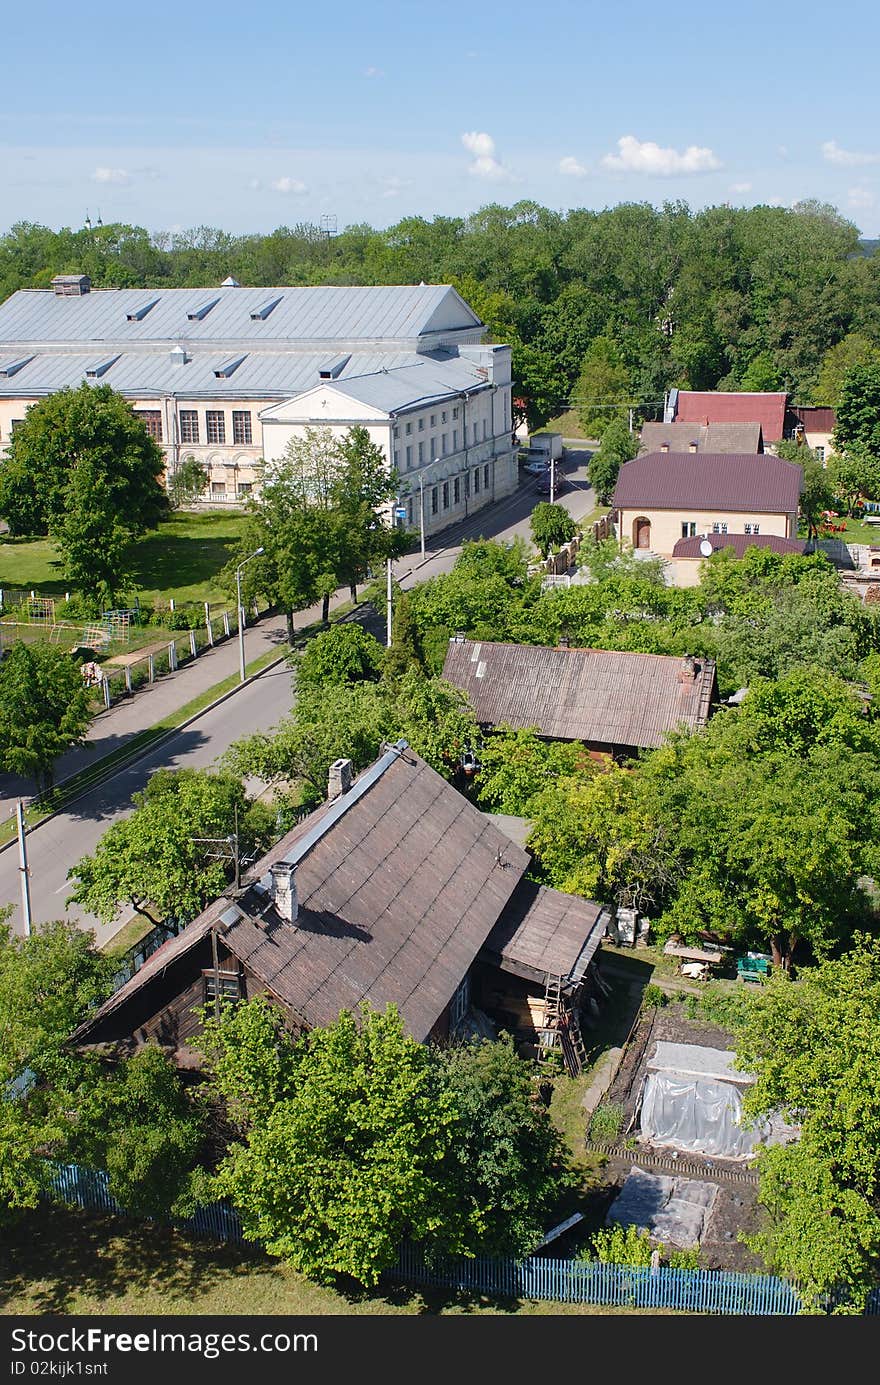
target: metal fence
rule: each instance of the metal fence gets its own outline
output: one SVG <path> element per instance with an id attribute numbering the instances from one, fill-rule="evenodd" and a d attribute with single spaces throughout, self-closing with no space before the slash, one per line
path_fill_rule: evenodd
<path id="1" fill-rule="evenodd" d="M 483 1257 L 448 1259 L 428 1263 L 419 1248 L 404 1244 L 395 1265 L 385 1273 L 385 1280 L 429 1287 L 439 1287 L 500 1298 L 586 1303 L 602 1306 L 673 1310 L 694 1313 L 760 1316 L 801 1314 L 805 1307 L 795 1284 L 775 1276 L 717 1271 L 645 1267 L 533 1257 L 522 1260 Z M 72 1165 L 54 1167 L 47 1184 L 51 1194 L 83 1209 L 122 1216 L 128 1215 L 108 1191 L 107 1175 Z M 230 1205 L 220 1202 L 199 1208 L 193 1217 L 171 1223 L 177 1228 L 202 1237 L 236 1243 L 245 1241 L 240 1216 Z M 872 1290 L 864 1313 L 880 1316 L 880 1288 Z"/>

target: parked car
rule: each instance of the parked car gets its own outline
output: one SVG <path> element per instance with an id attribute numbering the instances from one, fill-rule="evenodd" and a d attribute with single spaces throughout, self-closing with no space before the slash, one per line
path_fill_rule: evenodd
<path id="1" fill-rule="evenodd" d="M 551 474 L 549 467 L 538 476 L 536 487 L 540 493 L 549 495 L 551 488 Z M 569 481 L 557 465 L 553 479 L 553 488 L 554 496 L 568 487 Z"/>
<path id="2" fill-rule="evenodd" d="M 532 459 L 526 463 L 523 469 L 526 474 L 533 476 L 541 476 L 545 473 L 549 476 L 549 465 L 546 460 L 538 459 Z"/>

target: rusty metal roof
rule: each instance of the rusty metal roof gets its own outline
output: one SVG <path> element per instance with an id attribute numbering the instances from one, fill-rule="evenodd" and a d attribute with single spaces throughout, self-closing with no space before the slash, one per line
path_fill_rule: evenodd
<path id="1" fill-rule="evenodd" d="M 633 509 L 713 510 L 718 512 L 792 514 L 798 511 L 803 472 L 800 465 L 768 454 L 666 453 L 653 452 L 636 458 L 621 467 L 612 501 L 614 508 Z"/>
<path id="2" fill-rule="evenodd" d="M 320 808 L 253 865 L 231 910 L 231 895 L 214 902 L 185 931 L 159 949 L 75 1036 L 83 1040 L 106 1015 L 118 1010 L 208 934 L 224 913 L 228 918 L 221 942 L 307 1027 L 331 1024 L 342 1008 L 354 1009 L 362 999 L 381 1010 L 391 1001 L 399 1008 L 408 1031 L 420 1041 L 428 1036 L 506 908 L 529 864 L 530 857 L 401 741 L 358 778 L 347 793 Z M 545 902 L 537 912 L 520 917 L 505 954 L 532 959 L 548 949 L 552 916 Z M 284 859 L 294 863 L 299 912 L 294 923 L 282 921 L 261 884 L 271 865 Z M 568 952 L 575 948 L 578 922 L 583 922 L 579 945 L 582 949 L 590 939 L 595 907 L 577 899 L 568 914 L 555 904 Z"/>
<path id="3" fill-rule="evenodd" d="M 667 733 L 680 725 L 692 731 L 705 725 L 717 694 L 714 660 L 695 660 L 695 677 L 684 674 L 682 658 L 659 655 L 575 648 L 550 648 L 510 644 L 451 640 L 442 675 L 468 695 L 480 724 L 537 728 L 540 734 L 554 739 L 581 740 L 594 745 L 646 748 L 659 746 Z"/>

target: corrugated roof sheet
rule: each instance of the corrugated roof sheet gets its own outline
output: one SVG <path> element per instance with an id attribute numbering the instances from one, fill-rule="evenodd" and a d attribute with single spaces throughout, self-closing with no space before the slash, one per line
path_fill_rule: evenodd
<path id="1" fill-rule="evenodd" d="M 761 424 L 765 442 L 776 442 L 783 438 L 787 395 L 783 392 L 762 393 L 756 392 L 691 391 L 678 390 L 675 421 L 695 423 L 738 423 L 757 422 Z"/>
<path id="2" fill-rule="evenodd" d="M 704 556 L 700 550 L 700 545 L 707 540 L 711 543 L 714 552 L 732 548 L 738 558 L 742 558 L 748 548 L 755 547 L 781 554 L 804 554 L 806 541 L 790 539 L 771 535 L 748 535 L 736 533 L 727 535 L 715 534 L 680 539 L 675 544 L 672 551 L 672 558 L 699 558 Z"/>
<path id="3" fill-rule="evenodd" d="M 614 508 L 633 509 L 707 509 L 722 512 L 793 514 L 798 509 L 803 473 L 800 465 L 765 454 L 655 453 L 638 457 L 621 467 L 612 500 Z"/>
<path id="4" fill-rule="evenodd" d="M 551 648 L 509 644 L 450 640 L 442 676 L 468 694 L 479 723 L 537 728 L 541 735 L 556 739 L 582 740 L 592 745 L 648 748 L 660 745 L 667 733 L 680 726 L 693 731 L 705 725 L 716 697 L 714 660 L 696 660 L 696 677 L 682 681 L 683 660 L 669 656 L 574 648 Z"/>
<path id="5" fill-rule="evenodd" d="M 412 286 L 245 287 L 94 290 L 81 296 L 61 296 L 50 290 L 19 289 L 0 306 L 0 343 L 30 342 L 84 345 L 89 342 L 160 342 L 215 343 L 247 341 L 252 343 L 412 340 L 435 331 L 473 330 L 481 325 L 478 318 L 449 285 Z M 214 298 L 217 304 L 201 319 L 190 319 Z M 258 316 L 275 297 L 280 301 L 267 317 Z M 152 302 L 156 305 L 139 321 L 134 319 Z"/>
<path id="6" fill-rule="evenodd" d="M 425 1040 L 500 918 L 528 867 L 530 857 L 405 745 L 362 791 L 356 780 L 350 792 L 310 816 L 254 865 L 236 902 L 243 914 L 222 933 L 222 943 L 309 1027 L 333 1023 L 341 1008 L 354 1009 L 363 998 L 379 1009 L 396 1003 L 411 1034 Z M 504 955 L 529 960 L 553 953 L 552 920 L 563 928 L 559 944 L 566 956 L 590 944 L 596 906 L 543 890 L 533 910 L 517 908 Z M 230 904 L 221 897 L 179 935 L 162 946 L 76 1035 L 88 1042 L 111 1014 L 121 1027 L 124 1007 L 203 939 Z M 275 862 L 300 855 L 294 873 L 300 909 L 295 924 L 285 923 L 253 886 Z"/>
<path id="7" fill-rule="evenodd" d="M 670 424 L 650 422 L 643 425 L 640 440 L 640 453 L 659 452 L 664 443 L 668 443 L 670 452 L 688 452 L 692 442 L 697 442 L 699 453 L 734 454 L 760 453 L 763 449 L 762 432 L 760 423 L 730 423 L 708 424 L 674 423 Z"/>

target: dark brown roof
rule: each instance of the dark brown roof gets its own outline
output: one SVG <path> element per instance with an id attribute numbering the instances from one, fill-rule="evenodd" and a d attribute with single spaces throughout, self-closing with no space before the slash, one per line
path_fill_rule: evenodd
<path id="1" fill-rule="evenodd" d="M 548 971 L 565 979 L 579 980 L 598 947 L 603 933 L 606 915 L 597 903 L 541 886 L 524 879 L 520 883 L 498 923 L 492 931 L 484 947 L 484 955 L 506 970 L 525 978 L 543 982 Z"/>
<path id="2" fill-rule="evenodd" d="M 409 1032 L 419 1040 L 427 1038 L 498 921 L 529 864 L 531 858 L 401 741 L 361 775 L 347 793 L 316 811 L 254 865 L 230 911 L 231 896 L 216 901 L 183 932 L 160 948 L 75 1036 L 87 1040 L 92 1027 L 165 971 L 166 966 L 201 941 L 224 913 L 229 921 L 222 935 L 222 945 L 242 962 L 293 1015 L 310 1028 L 334 1022 L 341 1008 L 354 1009 L 362 999 L 381 1010 L 392 1001 L 400 1011 Z M 299 911 L 294 924 L 280 919 L 264 886 L 270 865 L 282 860 L 294 862 Z M 519 932 L 523 947 L 531 948 L 529 921 L 523 918 Z"/>
<path id="3" fill-rule="evenodd" d="M 480 724 L 535 728 L 546 737 L 644 749 L 662 744 L 665 734 L 680 725 L 695 731 L 706 723 L 715 694 L 715 665 L 713 660 L 697 660 L 697 677 L 682 681 L 683 662 L 679 657 L 589 649 L 546 647 L 450 640 L 442 676 L 467 693 Z"/>
<path id="4" fill-rule="evenodd" d="M 834 407 L 818 406 L 790 406 L 788 413 L 790 419 L 803 424 L 805 431 L 825 433 L 832 433 L 836 426 L 836 415 Z"/>
<path id="5" fill-rule="evenodd" d="M 783 392 L 726 392 L 722 391 L 702 392 L 678 390 L 675 421 L 691 423 L 740 423 L 757 422 L 761 424 L 765 442 L 776 442 L 783 438 L 787 394 Z"/>
<path id="6" fill-rule="evenodd" d="M 678 539 L 672 551 L 672 558 L 699 558 L 703 556 L 699 546 L 707 540 L 712 544 L 713 551 L 732 548 L 738 558 L 742 557 L 748 548 L 755 547 L 781 554 L 804 554 L 806 541 L 789 539 L 772 535 L 714 534 Z"/>
<path id="7" fill-rule="evenodd" d="M 802 481 L 802 469 L 799 464 L 783 460 L 767 454 L 721 454 L 661 453 L 655 452 L 639 457 L 621 466 L 612 501 L 614 508 L 637 509 L 707 509 L 720 512 L 791 514 L 797 512 Z"/>
<path id="8" fill-rule="evenodd" d="M 757 454 L 763 452 L 763 440 L 761 426 L 758 422 L 703 424 L 677 422 L 667 423 L 648 422 L 644 424 L 641 431 L 640 454 L 661 451 L 664 443 L 668 443 L 668 450 L 672 452 L 690 452 L 691 443 L 696 442 L 698 452 L 705 454 Z"/>

